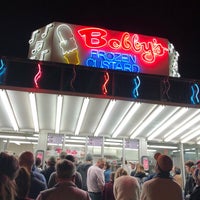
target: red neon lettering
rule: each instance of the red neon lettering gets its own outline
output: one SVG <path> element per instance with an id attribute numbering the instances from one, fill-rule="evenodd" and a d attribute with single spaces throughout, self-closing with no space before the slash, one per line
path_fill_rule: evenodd
<path id="1" fill-rule="evenodd" d="M 83 36 L 86 46 L 88 46 L 90 48 L 100 48 L 106 45 L 107 44 L 106 35 L 107 37 L 107 32 L 105 30 L 98 28 L 86 28 L 78 30 L 78 34 L 79 33 L 82 38 Z"/>
<path id="2" fill-rule="evenodd" d="M 122 49 L 128 51 L 130 50 L 134 52 L 133 53 L 137 52 L 141 54 L 141 58 L 142 58 L 144 62 L 151 63 L 155 62 L 156 56 L 163 56 L 166 50 L 167 51 L 169 50 L 161 45 L 163 44 L 157 43 L 157 39 L 153 38 L 153 41 L 149 42 L 141 42 L 139 41 L 139 37 L 136 33 L 130 39 L 130 35 L 128 32 L 124 32 L 120 40 L 115 38 L 108 39 L 107 36 L 107 31 L 103 29 L 97 28 L 84 28 L 77 31 L 84 40 L 85 44 L 88 48 L 101 48 L 107 45 L 110 48 L 116 50 L 121 48 Z"/>

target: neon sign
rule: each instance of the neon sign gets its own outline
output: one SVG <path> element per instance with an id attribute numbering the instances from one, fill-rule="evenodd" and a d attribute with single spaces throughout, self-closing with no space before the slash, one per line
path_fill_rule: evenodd
<path id="1" fill-rule="evenodd" d="M 191 97 L 190 97 L 192 105 L 193 104 L 199 104 L 199 102 L 200 102 L 198 97 L 199 93 L 199 88 L 198 84 L 194 83 L 191 87 L 192 93 Z"/>
<path id="2" fill-rule="evenodd" d="M 163 38 L 148 36 L 132 33 L 109 30 L 95 27 L 90 27 L 71 24 L 67 24 L 58 22 L 53 22 L 53 23 L 34 31 L 29 42 L 29 53 L 28 57 L 31 59 L 41 60 L 71 64 L 97 68 L 104 68 L 110 70 L 117 70 L 140 73 L 164 75 L 169 75 L 169 42 L 167 39 Z"/>
<path id="3" fill-rule="evenodd" d="M 3 82 L 3 79 L 6 72 L 6 70 L 7 68 L 5 63 L 1 58 L 0 63 L 0 84 L 4 83 Z"/>

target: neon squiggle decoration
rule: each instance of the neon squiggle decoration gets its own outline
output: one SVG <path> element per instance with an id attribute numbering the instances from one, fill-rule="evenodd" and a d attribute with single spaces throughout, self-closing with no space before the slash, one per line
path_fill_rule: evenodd
<path id="1" fill-rule="evenodd" d="M 169 96 L 168 93 L 170 89 L 170 85 L 169 80 L 170 79 L 166 78 L 163 80 L 164 86 L 163 92 L 162 96 L 166 95 L 169 100 Z"/>
<path id="2" fill-rule="evenodd" d="M 190 98 L 193 105 L 194 104 L 199 103 L 199 97 L 198 99 L 199 92 L 199 88 L 198 84 L 194 83 L 196 84 L 194 84 L 191 86 L 192 94 Z"/>
<path id="3" fill-rule="evenodd" d="M 73 68 L 73 76 L 70 82 L 71 89 L 74 91 L 74 87 L 73 84 L 76 78 L 76 71 L 74 66 Z"/>
<path id="4" fill-rule="evenodd" d="M 84 39 L 85 45 L 89 48 L 100 48 L 108 46 L 110 48 L 114 50 L 118 50 L 121 49 L 127 51 L 131 50 L 133 53 L 138 52 L 136 53 L 140 52 L 142 60 L 147 63 L 154 63 L 157 56 L 163 56 L 167 51 L 168 53 L 168 49 L 166 46 L 166 48 L 154 38 L 150 41 L 146 42 L 142 41 L 143 42 L 139 41 L 139 37 L 138 34 L 133 34 L 132 38 L 131 35 L 127 32 L 123 33 L 120 39 L 116 39 L 116 38 L 109 39 L 107 38 L 108 34 L 106 30 L 98 28 L 84 28 L 78 30 L 79 35 Z"/>
<path id="5" fill-rule="evenodd" d="M 38 88 L 39 88 L 38 81 L 41 77 L 42 76 L 41 65 L 40 64 L 36 65 L 38 66 L 38 71 L 34 78 L 35 87 Z"/>
<path id="6" fill-rule="evenodd" d="M 1 81 L 1 77 L 2 79 L 5 73 L 7 68 L 3 60 L 1 58 L 0 65 L 0 83 L 4 82 L 3 81 Z"/>
<path id="7" fill-rule="evenodd" d="M 134 98 L 138 98 L 139 97 L 139 93 L 138 90 L 140 86 L 140 82 L 141 84 L 139 76 L 135 76 L 137 77 L 133 79 L 134 88 L 133 89 L 132 93 Z"/>
<path id="8" fill-rule="evenodd" d="M 102 86 L 102 92 L 105 96 L 107 93 L 108 92 L 106 87 L 108 83 L 109 79 L 109 73 L 107 72 L 105 72 L 104 77 L 104 82 Z"/>

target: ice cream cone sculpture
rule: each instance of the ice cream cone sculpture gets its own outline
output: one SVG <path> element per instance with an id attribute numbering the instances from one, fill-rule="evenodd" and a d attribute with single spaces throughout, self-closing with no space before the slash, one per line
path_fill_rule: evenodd
<path id="1" fill-rule="evenodd" d="M 75 38 L 71 29 L 68 25 L 64 24 L 63 24 L 57 27 L 57 34 L 59 41 L 59 45 L 62 50 L 63 57 L 67 64 L 73 64 L 77 65 L 80 64 L 79 54 L 78 49 Z"/>

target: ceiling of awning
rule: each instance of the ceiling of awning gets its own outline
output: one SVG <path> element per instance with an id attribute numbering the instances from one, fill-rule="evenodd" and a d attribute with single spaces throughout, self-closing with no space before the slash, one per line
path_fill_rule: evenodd
<path id="1" fill-rule="evenodd" d="M 200 109 L 194 108 L 179 107 L 171 105 L 159 105 L 154 103 L 138 102 L 123 100 L 116 100 L 106 120 L 102 121 L 102 118 L 105 114 L 109 104 L 113 100 L 100 98 L 89 97 L 89 102 L 79 130 L 78 129 L 77 136 L 96 136 L 95 132 L 100 124 L 102 127 L 98 132 L 98 136 L 121 138 L 132 138 L 132 139 L 141 137 L 151 141 L 173 142 L 178 143 L 182 141 L 184 143 L 197 143 L 200 139 Z M 0 135 L 5 134 L 10 135 L 14 133 L 19 135 L 23 133 L 34 133 L 35 131 L 30 101 L 29 92 L 13 90 L 5 90 L 12 109 L 18 126 L 18 131 L 14 130 L 7 111 L 4 105 L 4 100 L 0 97 L 0 114 L 1 118 L 0 123 Z M 39 93 L 35 93 L 37 115 L 38 117 L 39 132 L 55 133 L 58 94 Z M 81 96 L 63 95 L 60 123 L 60 128 L 58 133 L 62 133 L 73 136 L 75 135 L 77 125 L 84 99 L 87 98 Z M 137 107 L 137 110 L 133 111 L 132 107 Z M 131 118 L 128 120 L 127 115 Z M 188 140 L 183 141 L 184 138 Z M 190 136 L 192 138 L 186 138 Z"/>

